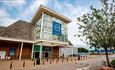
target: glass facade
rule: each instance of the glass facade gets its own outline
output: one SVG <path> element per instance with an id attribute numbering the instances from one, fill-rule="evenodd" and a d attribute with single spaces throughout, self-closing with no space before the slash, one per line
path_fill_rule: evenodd
<path id="1" fill-rule="evenodd" d="M 67 33 L 67 24 L 64 22 L 54 17 L 47 15 L 49 14 L 44 14 L 43 19 L 43 27 L 42 32 L 43 30 L 42 35 L 42 39 L 49 40 L 53 40 L 58 41 L 67 42 L 68 41 L 67 36 L 68 38 Z M 52 30 L 53 26 L 52 28 L 53 24 L 52 26 L 54 20 L 56 22 L 60 24 L 61 24 L 61 35 L 60 36 L 58 35 L 54 35 L 52 32 L 53 28 Z M 36 39 L 37 41 L 40 37 L 41 25 L 41 18 L 39 21 L 38 19 L 35 30 Z"/>
<path id="2" fill-rule="evenodd" d="M 34 32 L 35 34 L 36 39 L 39 39 L 40 38 L 41 26 L 41 19 L 39 19 L 39 20 L 36 24 Z"/>

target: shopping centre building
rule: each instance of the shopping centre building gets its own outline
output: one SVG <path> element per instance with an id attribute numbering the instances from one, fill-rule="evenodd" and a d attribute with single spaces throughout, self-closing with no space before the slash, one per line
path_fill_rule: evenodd
<path id="1" fill-rule="evenodd" d="M 68 30 L 67 26 L 71 21 L 70 19 L 52 10 L 41 5 L 33 17 L 31 22 L 28 22 L 20 20 L 14 23 L 7 27 L 4 27 L 0 26 L 0 59 L 5 59 L 6 57 L 10 57 L 12 59 L 16 59 L 33 58 L 59 58 L 60 56 L 60 48 L 67 47 L 69 47 L 68 36 Z"/>

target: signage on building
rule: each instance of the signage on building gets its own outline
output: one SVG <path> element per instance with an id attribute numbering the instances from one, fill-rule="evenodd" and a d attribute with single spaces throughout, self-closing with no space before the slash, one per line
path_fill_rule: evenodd
<path id="1" fill-rule="evenodd" d="M 42 51 L 51 51 L 51 47 L 49 47 L 43 46 L 42 49 Z"/>
<path id="2" fill-rule="evenodd" d="M 61 24 L 60 24 L 57 22 L 53 21 L 53 29 L 52 27 L 53 31 L 52 29 L 54 35 L 59 35 L 57 36 L 61 35 Z"/>
<path id="3" fill-rule="evenodd" d="M 15 49 L 14 48 L 10 48 L 10 56 L 16 55 L 15 54 Z"/>

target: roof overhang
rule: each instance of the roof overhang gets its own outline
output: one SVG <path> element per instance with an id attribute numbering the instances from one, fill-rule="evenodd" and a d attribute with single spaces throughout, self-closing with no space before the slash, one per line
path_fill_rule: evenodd
<path id="1" fill-rule="evenodd" d="M 63 46 L 68 47 L 68 42 L 63 42 L 51 40 L 40 39 L 36 41 L 36 43 L 40 43 L 38 42 L 42 43 L 43 46 L 48 46 L 52 47 L 59 46 Z"/>
<path id="2" fill-rule="evenodd" d="M 32 19 L 31 23 L 32 21 L 34 24 L 41 18 L 42 12 L 43 12 L 49 15 L 57 18 L 65 22 L 66 23 L 70 23 L 72 21 L 70 19 L 52 10 L 42 5 L 40 5 L 40 6 Z"/>
<path id="3" fill-rule="evenodd" d="M 0 40 L 12 41 L 16 42 L 20 42 L 31 43 L 35 43 L 35 41 L 29 40 L 20 39 L 7 37 L 0 37 Z"/>

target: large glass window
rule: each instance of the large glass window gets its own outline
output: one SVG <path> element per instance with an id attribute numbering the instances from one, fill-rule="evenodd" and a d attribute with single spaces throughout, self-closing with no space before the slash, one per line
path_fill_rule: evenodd
<path id="1" fill-rule="evenodd" d="M 42 19 L 38 20 L 37 24 L 36 24 L 34 32 L 37 40 L 38 39 L 40 38 L 41 25 L 41 20 Z"/>
<path id="2" fill-rule="evenodd" d="M 51 40 L 55 40 L 67 42 L 67 33 L 68 35 L 67 30 L 67 24 L 64 22 L 54 17 L 50 16 L 46 14 L 44 14 L 43 25 L 43 32 L 42 36 L 43 34 L 42 38 L 44 39 Z M 56 35 L 53 35 L 52 30 L 53 26 L 52 28 L 53 24 L 52 26 L 54 20 L 56 22 L 60 24 L 61 24 L 61 35 L 60 36 Z M 40 37 L 40 33 L 41 29 L 40 31 L 41 23 L 41 18 L 37 23 L 36 27 L 35 31 L 36 29 L 36 38 L 39 39 Z"/>

